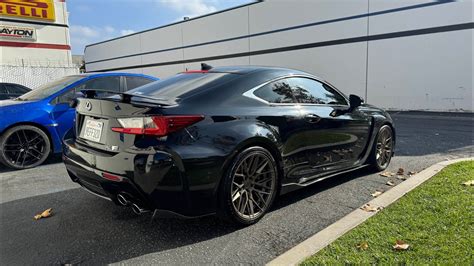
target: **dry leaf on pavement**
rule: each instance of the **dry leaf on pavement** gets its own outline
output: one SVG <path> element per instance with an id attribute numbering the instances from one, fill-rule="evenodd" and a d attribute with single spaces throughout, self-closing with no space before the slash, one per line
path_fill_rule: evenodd
<path id="1" fill-rule="evenodd" d="M 404 169 L 403 168 L 399 168 L 397 172 L 397 175 L 404 175 Z"/>
<path id="2" fill-rule="evenodd" d="M 357 246 L 357 248 L 361 250 L 365 250 L 368 249 L 368 242 L 364 241 L 360 242 Z"/>
<path id="3" fill-rule="evenodd" d="M 395 174 L 394 173 L 387 171 L 385 172 L 384 172 L 378 175 L 385 177 L 391 177 Z"/>
<path id="4" fill-rule="evenodd" d="M 401 240 L 396 240 L 396 242 L 394 246 L 393 245 L 393 249 L 398 250 L 407 250 L 409 248 L 409 244 L 408 244 Z"/>
<path id="5" fill-rule="evenodd" d="M 382 207 L 376 207 L 369 204 L 364 204 L 366 205 L 363 205 L 360 209 L 367 212 L 375 212 L 382 209 Z"/>
<path id="6" fill-rule="evenodd" d="M 397 178 L 397 179 L 402 180 L 406 180 L 407 178 L 407 177 L 402 175 L 398 175 Z"/>
<path id="7" fill-rule="evenodd" d="M 474 186 L 474 180 L 469 180 L 471 181 L 464 182 L 463 185 L 466 186 Z"/>
<path id="8" fill-rule="evenodd" d="M 384 191 L 376 191 L 370 195 L 373 197 L 377 197 L 380 196 L 383 192 Z"/>
<path id="9" fill-rule="evenodd" d="M 34 219 L 37 220 L 41 219 L 42 218 L 46 218 L 51 216 L 52 214 L 52 208 L 50 208 L 46 210 L 41 213 L 34 216 Z"/>
<path id="10" fill-rule="evenodd" d="M 396 184 L 394 182 L 389 180 L 390 181 L 387 181 L 386 185 L 393 186 Z"/>

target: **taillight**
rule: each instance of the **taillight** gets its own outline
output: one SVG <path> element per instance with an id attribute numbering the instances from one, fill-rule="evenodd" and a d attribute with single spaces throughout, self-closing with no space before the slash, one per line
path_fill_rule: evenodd
<path id="1" fill-rule="evenodd" d="M 204 116 L 200 115 L 179 115 L 175 116 L 158 116 L 144 117 L 122 118 L 118 119 L 118 121 L 122 127 L 116 127 L 112 128 L 113 131 L 122 133 L 127 134 L 144 135 L 165 136 L 171 133 L 189 126 L 198 122 L 204 119 Z"/>

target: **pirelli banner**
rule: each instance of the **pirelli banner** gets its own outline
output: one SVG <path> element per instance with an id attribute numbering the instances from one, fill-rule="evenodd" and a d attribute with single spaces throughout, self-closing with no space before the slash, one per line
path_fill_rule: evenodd
<path id="1" fill-rule="evenodd" d="M 54 0 L 0 0 L 0 16 L 7 16 L 16 17 L 24 19 L 29 19 L 42 20 L 55 21 Z"/>

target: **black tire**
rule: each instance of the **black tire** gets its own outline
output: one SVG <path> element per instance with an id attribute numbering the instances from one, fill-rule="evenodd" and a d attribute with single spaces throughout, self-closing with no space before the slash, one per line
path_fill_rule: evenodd
<path id="1" fill-rule="evenodd" d="M 372 149 L 368 159 L 368 162 L 373 170 L 378 172 L 386 169 L 390 163 L 391 159 L 393 155 L 394 142 L 393 129 L 388 125 L 383 125 L 379 130 L 372 146 Z M 382 145 L 382 143 L 383 142 L 386 144 Z M 383 158 L 380 156 L 384 156 Z"/>
<path id="2" fill-rule="evenodd" d="M 277 164 L 274 158 L 270 152 L 262 147 L 255 146 L 247 148 L 238 154 L 231 163 L 220 185 L 219 192 L 219 213 L 221 217 L 241 225 L 250 225 L 259 221 L 268 211 L 271 207 L 279 190 L 279 180 Z"/>
<path id="3" fill-rule="evenodd" d="M 44 162 L 50 154 L 51 150 L 51 144 L 49 139 L 45 132 L 37 127 L 28 125 L 21 125 L 9 129 L 0 136 L 0 162 L 6 166 L 13 169 L 24 169 L 36 167 Z"/>

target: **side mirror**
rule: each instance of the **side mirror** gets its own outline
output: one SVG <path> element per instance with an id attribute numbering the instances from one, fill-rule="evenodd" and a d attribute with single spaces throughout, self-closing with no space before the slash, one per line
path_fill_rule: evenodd
<path id="1" fill-rule="evenodd" d="M 350 109 L 353 110 L 360 106 L 365 101 L 362 98 L 356 95 L 351 94 L 349 97 L 350 105 Z"/>
<path id="2" fill-rule="evenodd" d="M 330 116 L 335 117 L 348 113 L 350 113 L 356 109 L 357 107 L 361 106 L 364 101 L 362 98 L 356 95 L 351 94 L 350 96 L 349 94 L 349 105 L 350 103 L 349 109 L 334 109 L 330 114 Z"/>
<path id="3" fill-rule="evenodd" d="M 73 99 L 69 101 L 69 107 L 72 108 L 76 108 L 78 104 L 78 100 L 77 99 Z"/>

